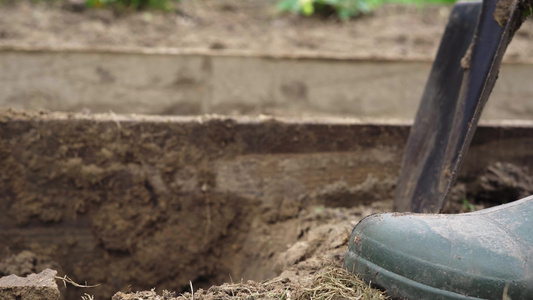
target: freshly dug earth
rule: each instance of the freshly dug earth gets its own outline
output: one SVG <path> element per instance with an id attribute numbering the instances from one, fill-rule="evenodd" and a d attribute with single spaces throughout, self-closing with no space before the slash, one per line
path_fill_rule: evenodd
<path id="1" fill-rule="evenodd" d="M 361 218 L 371 213 L 391 210 L 395 180 L 409 126 L 405 125 L 365 124 L 354 122 L 306 122 L 243 118 L 92 115 L 38 112 L 19 112 L 0 108 L 0 230 L 0 275 L 37 273 L 46 268 L 52 268 L 80 283 L 101 284 L 95 288 L 81 290 L 69 288 L 61 293 L 68 299 L 78 298 L 86 292 L 100 298 L 109 298 L 118 291 L 149 289 L 153 287 L 180 292 L 190 290 L 190 282 L 195 289 L 242 279 L 267 280 L 288 272 L 316 274 L 325 264 L 319 266 L 309 263 L 323 257 L 337 267 L 350 231 Z M 482 129 L 473 151 L 491 150 L 483 159 L 498 159 L 499 155 L 531 165 L 521 146 L 494 148 L 493 131 L 508 144 L 527 144 L 528 133 L 518 130 L 518 136 L 499 128 Z M 494 177 L 503 173 L 504 179 L 492 189 L 513 187 L 508 178 L 526 178 L 528 172 L 502 164 L 491 169 L 489 183 L 498 182 Z M 470 209 L 476 196 L 468 186 L 459 191 L 454 202 L 459 210 Z M 467 156 L 470 171 L 486 167 L 480 157 L 470 161 Z M 522 193 L 529 191 L 530 180 L 516 185 Z"/>
<path id="2" fill-rule="evenodd" d="M 178 290 L 186 292 L 176 298 L 176 292 L 162 291 L 118 292 L 113 296 L 113 300 L 191 299 L 314 299 L 315 294 L 324 295 L 329 294 L 344 298 L 356 298 L 363 295 L 365 299 L 386 299 L 382 292 L 372 289 L 352 275 L 342 270 L 342 257 L 346 249 L 350 232 L 355 224 L 363 216 L 371 213 L 390 210 L 392 204 L 389 200 L 352 208 L 328 208 L 321 206 L 310 207 L 301 211 L 296 218 L 272 224 L 263 224 L 262 228 L 254 228 L 252 234 L 262 235 L 256 241 L 268 239 L 269 243 L 285 234 L 287 230 L 298 230 L 299 236 L 280 253 L 259 253 L 268 249 L 264 244 L 257 249 L 256 259 L 275 264 L 278 275 L 262 282 L 246 281 L 228 276 L 225 285 L 209 287 L 206 283 L 193 283 Z M 43 259 L 28 251 L 23 251 L 20 255 L 9 258 L 0 267 L 0 274 L 20 264 L 27 265 Z M 108 298 L 100 293 L 99 287 L 79 289 L 79 294 L 86 293 Z M 65 299 L 72 298 L 73 293 L 66 294 L 74 288 L 69 286 L 66 291 L 62 288 L 62 295 L 72 295 Z M 42 266 L 34 266 L 31 271 L 36 272 Z M 196 259 L 201 260 L 206 258 L 199 255 Z"/>
<path id="3" fill-rule="evenodd" d="M 68 299 L 78 298 L 86 292 L 107 299 L 120 290 L 156 287 L 181 291 L 188 289 L 190 280 L 196 288 L 231 281 L 230 277 L 262 280 L 275 277 L 279 273 L 325 249 L 342 253 L 351 227 L 363 216 L 375 211 L 390 210 L 390 200 L 394 185 L 390 171 L 378 166 L 385 163 L 390 168 L 398 168 L 398 140 L 404 140 L 406 127 L 383 129 L 377 126 L 337 126 L 334 132 L 327 124 L 293 124 L 270 121 L 259 123 L 240 124 L 231 119 L 207 118 L 166 118 L 151 117 L 152 121 L 137 117 L 130 120 L 123 116 L 106 117 L 56 113 L 18 112 L 0 109 L 0 245 L 0 276 L 9 274 L 26 275 L 51 267 L 81 283 L 100 284 L 97 288 L 78 290 L 71 288 L 61 292 Z M 389 199 L 387 209 L 373 202 L 380 199 Z M 381 148 L 376 150 L 374 145 L 379 139 Z M 358 140 L 351 139 L 352 134 L 358 136 Z"/>
<path id="4" fill-rule="evenodd" d="M 66 48 L 176 48 L 180 50 L 208 51 L 214 53 L 251 53 L 267 55 L 287 55 L 292 56 L 300 54 L 322 57 L 381 58 L 433 60 L 452 6 L 427 6 L 423 7 L 390 5 L 380 8 L 373 14 L 341 23 L 333 18 L 307 18 L 276 12 L 274 0 L 190 0 L 179 3 L 177 13 L 143 12 L 114 12 L 110 10 L 86 10 L 82 12 L 74 12 L 68 9 L 43 5 L 32 5 L 27 1 L 9 1 L 0 8 L 0 47 Z M 527 21 L 517 33 L 506 54 L 507 61 L 533 62 L 533 44 L 529 42 L 533 32 L 533 24 Z"/>
<path id="5" fill-rule="evenodd" d="M 304 210 L 297 220 L 298 226 L 301 231 L 301 236 L 284 251 L 274 255 L 276 265 L 281 275 L 261 282 L 248 281 L 244 282 L 238 280 L 235 284 L 230 277 L 228 283 L 218 286 L 213 286 L 208 289 L 198 289 L 192 285 L 180 297 L 175 297 L 176 293 L 162 292 L 163 299 L 314 299 L 328 295 L 333 298 L 352 299 L 364 296 L 360 299 L 385 299 L 381 292 L 370 288 L 355 277 L 341 269 L 342 265 L 342 258 L 347 248 L 349 234 L 362 215 L 377 211 L 390 210 L 391 201 L 349 209 L 314 207 Z M 145 299 L 150 300 L 160 299 L 154 291 L 128 293 L 120 292 L 114 295 L 113 300 Z M 291 228 L 291 222 L 281 222 L 271 227 L 280 228 L 275 234 L 283 234 L 284 228 Z"/>
<path id="6" fill-rule="evenodd" d="M 280 276 L 261 282 L 251 281 L 225 284 L 204 289 L 197 290 L 191 285 L 189 291 L 179 296 L 175 292 L 164 291 L 159 294 L 154 290 L 138 292 L 119 292 L 113 296 L 113 300 L 131 300 L 136 299 L 147 300 L 166 299 L 170 300 L 201 299 L 387 299 L 386 295 L 380 291 L 372 289 L 355 277 L 342 269 L 342 256 L 347 249 L 348 235 L 358 220 L 370 213 L 387 211 L 391 211 L 391 201 L 374 202 L 372 205 L 349 209 L 314 208 L 313 214 L 321 215 L 326 224 L 314 224 L 306 229 L 306 234 L 280 255 L 277 263 L 282 266 Z M 481 209 L 507 202 L 507 198 L 501 196 L 526 196 L 533 193 L 532 178 L 528 175 L 526 170 L 512 164 L 499 162 L 488 167 L 486 172 L 468 184 L 460 183 L 453 189 L 444 211 L 446 213 L 462 213 Z M 300 222 L 309 218 L 308 211 L 298 218 Z"/>
<path id="7" fill-rule="evenodd" d="M 107 299 L 118 291 L 135 291 L 154 287 L 180 292 L 193 290 L 208 298 L 221 293 L 244 293 L 254 289 L 277 295 L 286 291 L 303 298 L 325 272 L 340 265 L 350 231 L 361 218 L 375 212 L 391 211 L 395 175 L 408 126 L 338 125 L 272 121 L 240 123 L 232 119 L 212 118 L 137 117 L 21 112 L 0 109 L 0 162 L 3 171 L 0 177 L 0 276 L 11 274 L 26 275 L 51 267 L 81 283 L 102 284 L 94 288 L 61 290 L 66 299 L 75 299 L 86 293 Z M 476 209 L 479 186 L 500 196 L 498 190 L 519 195 L 533 191 L 528 171 L 502 162 L 489 166 L 479 179 L 471 178 L 455 191 L 450 211 L 465 211 Z M 239 281 L 242 277 L 256 282 L 241 286 L 225 285 L 208 289 L 211 285 Z M 505 138 L 505 132 L 500 130 L 500 138 Z"/>

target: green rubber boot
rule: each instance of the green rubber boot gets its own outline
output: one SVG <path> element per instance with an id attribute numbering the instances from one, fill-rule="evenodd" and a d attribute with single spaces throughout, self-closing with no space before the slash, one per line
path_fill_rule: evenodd
<path id="1" fill-rule="evenodd" d="M 348 271 L 357 274 L 372 286 L 386 290 L 390 297 L 404 299 L 533 299 L 533 195 L 522 200 L 475 212 L 455 215 L 396 213 L 376 214 L 363 219 L 354 229 L 350 238 L 348 250 L 345 255 L 344 266 Z"/>

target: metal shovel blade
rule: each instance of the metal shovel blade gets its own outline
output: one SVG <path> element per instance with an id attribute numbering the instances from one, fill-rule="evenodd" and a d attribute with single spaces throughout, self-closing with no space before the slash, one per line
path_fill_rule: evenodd
<path id="1" fill-rule="evenodd" d="M 428 213 L 438 213 L 442 209 L 448 192 L 454 182 L 475 130 L 482 110 L 493 88 L 505 50 L 515 32 L 520 26 L 525 7 L 522 2 L 501 0 L 486 0 L 482 3 L 478 2 L 457 3 L 453 9 L 423 95 L 410 135 L 402 163 L 395 199 L 395 210 Z"/>

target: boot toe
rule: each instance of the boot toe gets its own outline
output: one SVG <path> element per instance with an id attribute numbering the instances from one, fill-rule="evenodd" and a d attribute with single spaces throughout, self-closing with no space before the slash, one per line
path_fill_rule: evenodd
<path id="1" fill-rule="evenodd" d="M 531 297 L 533 292 L 529 286 L 533 286 L 531 267 L 531 247 L 523 243 L 520 238 L 507 231 L 504 226 L 484 216 L 471 217 L 465 215 L 446 216 L 442 215 L 392 214 L 376 214 L 364 219 L 356 226 L 350 238 L 349 248 L 345 256 L 345 268 L 351 272 L 359 274 L 372 285 L 386 289 L 389 295 L 402 298 L 421 299 L 470 299 L 475 298 L 492 299 L 502 299 L 504 289 L 520 299 Z"/>

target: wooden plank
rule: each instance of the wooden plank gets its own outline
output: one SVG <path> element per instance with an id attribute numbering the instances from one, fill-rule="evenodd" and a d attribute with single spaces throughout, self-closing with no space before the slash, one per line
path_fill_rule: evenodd
<path id="1" fill-rule="evenodd" d="M 229 114 L 250 114 L 269 113 L 277 115 L 320 115 L 412 119 L 418 106 L 431 65 L 429 61 L 403 61 L 316 57 L 272 57 L 256 55 L 229 55 L 195 52 L 159 52 L 121 51 L 62 50 L 0 49 L 0 106 L 24 109 L 43 109 L 58 111 L 105 113 L 111 111 L 118 113 L 161 114 L 176 114 L 185 115 L 210 113 Z M 484 113 L 484 119 L 531 119 L 533 108 L 533 88 L 527 81 L 533 74 L 533 64 L 504 64 L 500 73 L 500 78 Z"/>

